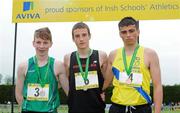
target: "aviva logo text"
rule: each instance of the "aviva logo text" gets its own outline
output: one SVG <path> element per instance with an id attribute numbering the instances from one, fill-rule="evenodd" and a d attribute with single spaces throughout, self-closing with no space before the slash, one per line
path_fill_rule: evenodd
<path id="1" fill-rule="evenodd" d="M 40 14 L 38 13 L 33 13 L 32 11 L 34 8 L 34 2 L 30 1 L 27 1 L 23 2 L 22 6 L 23 4 L 23 10 L 22 8 L 23 12 L 24 13 L 21 13 L 17 14 L 16 19 L 40 19 Z"/>

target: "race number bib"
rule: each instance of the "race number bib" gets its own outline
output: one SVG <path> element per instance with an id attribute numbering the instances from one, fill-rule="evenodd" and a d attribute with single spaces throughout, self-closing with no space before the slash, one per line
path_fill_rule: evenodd
<path id="1" fill-rule="evenodd" d="M 143 78 L 142 74 L 138 73 L 133 73 L 128 76 L 126 73 L 127 72 L 123 72 L 120 74 L 119 81 L 120 83 L 132 85 L 137 86 L 141 86 L 142 84 Z"/>
<path id="2" fill-rule="evenodd" d="M 44 88 L 43 86 L 42 88 L 40 84 L 36 84 L 30 83 L 28 85 L 27 96 L 27 100 L 31 100 L 42 101 L 48 101 L 49 93 L 49 84 L 45 84 Z"/>
<path id="3" fill-rule="evenodd" d="M 88 78 L 86 78 L 90 81 L 89 82 L 88 84 L 85 84 L 84 80 L 81 74 L 82 73 L 75 73 L 75 84 L 76 90 L 85 90 L 93 88 L 98 88 L 99 86 L 98 78 L 97 71 L 89 71 L 88 74 Z"/>

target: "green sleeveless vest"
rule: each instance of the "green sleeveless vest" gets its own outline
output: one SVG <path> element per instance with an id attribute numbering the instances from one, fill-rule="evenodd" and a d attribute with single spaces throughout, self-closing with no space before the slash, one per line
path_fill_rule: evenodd
<path id="1" fill-rule="evenodd" d="M 45 84 L 49 84 L 49 94 L 48 101 L 30 100 L 27 99 L 28 83 L 40 84 L 40 81 L 38 76 L 38 72 L 36 70 L 36 64 L 34 60 L 34 57 L 31 57 L 28 61 L 28 69 L 25 80 L 24 81 L 23 94 L 24 100 L 22 104 L 22 111 L 28 111 L 45 112 L 51 112 L 55 113 L 57 112 L 57 108 L 60 104 L 59 94 L 58 89 L 58 81 L 56 79 L 54 72 L 54 58 L 49 57 L 50 59 L 49 69 L 47 75 L 47 79 L 45 80 Z M 44 77 L 45 73 L 46 73 L 48 64 L 47 64 L 44 66 L 39 68 L 40 75 Z"/>

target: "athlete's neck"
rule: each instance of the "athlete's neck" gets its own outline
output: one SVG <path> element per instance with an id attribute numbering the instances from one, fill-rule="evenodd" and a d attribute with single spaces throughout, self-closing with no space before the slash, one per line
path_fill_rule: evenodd
<path id="1" fill-rule="evenodd" d="M 78 49 L 77 51 L 81 59 L 82 58 L 87 58 L 89 54 L 90 48 L 87 48 L 83 49 Z"/>
<path id="2" fill-rule="evenodd" d="M 36 55 L 37 60 L 38 64 L 39 67 L 44 66 L 48 61 L 48 55 L 40 56 L 41 55 Z"/>
<path id="3" fill-rule="evenodd" d="M 135 45 L 124 45 L 125 52 L 127 56 L 131 56 L 133 53 L 138 44 L 133 44 Z"/>

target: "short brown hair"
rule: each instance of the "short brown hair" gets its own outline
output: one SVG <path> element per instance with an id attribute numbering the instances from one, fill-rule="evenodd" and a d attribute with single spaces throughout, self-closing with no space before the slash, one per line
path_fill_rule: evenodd
<path id="1" fill-rule="evenodd" d="M 48 27 L 43 27 L 45 28 L 42 28 L 35 30 L 34 35 L 34 40 L 36 38 L 40 38 L 44 40 L 50 40 L 52 43 L 52 36 L 50 31 Z"/>
<path id="2" fill-rule="evenodd" d="M 74 39 L 74 30 L 79 29 L 87 29 L 89 37 L 91 35 L 90 30 L 87 24 L 86 24 L 82 22 L 79 22 L 75 24 L 72 29 L 72 36 Z"/>

